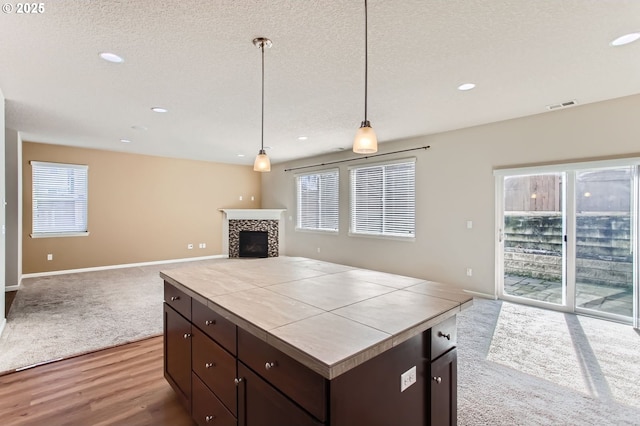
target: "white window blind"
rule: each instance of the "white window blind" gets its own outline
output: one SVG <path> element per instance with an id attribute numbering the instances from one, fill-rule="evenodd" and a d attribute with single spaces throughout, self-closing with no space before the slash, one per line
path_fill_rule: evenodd
<path id="1" fill-rule="evenodd" d="M 404 237 L 415 238 L 415 158 L 387 164 L 351 168 L 351 174 L 351 233 L 381 236 Z"/>
<path id="2" fill-rule="evenodd" d="M 32 237 L 87 235 L 87 203 L 88 181 L 88 165 L 79 165 L 31 161 L 32 171 L 32 202 L 33 220 Z"/>
<path id="3" fill-rule="evenodd" d="M 309 174 L 297 175 L 297 200 L 298 208 L 297 229 L 328 231 L 337 232 L 339 221 L 339 171 L 337 169 Z"/>

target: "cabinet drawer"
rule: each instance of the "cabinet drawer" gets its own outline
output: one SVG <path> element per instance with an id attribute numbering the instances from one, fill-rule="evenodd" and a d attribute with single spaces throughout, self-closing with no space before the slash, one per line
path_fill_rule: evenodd
<path id="1" fill-rule="evenodd" d="M 198 376 L 216 395 L 225 406 L 236 416 L 237 410 L 236 387 L 234 380 L 236 377 L 236 359 L 197 328 L 193 326 L 192 347 L 192 369 Z"/>
<path id="2" fill-rule="evenodd" d="M 192 373 L 192 417 L 199 426 L 213 425 L 220 426 L 237 426 L 237 420 L 224 406 L 218 399 L 194 373 Z"/>
<path id="3" fill-rule="evenodd" d="M 321 376 L 280 351 L 242 329 L 238 329 L 238 359 L 246 364 L 262 377 L 321 421 L 325 422 L 326 412 L 326 380 Z"/>
<path id="4" fill-rule="evenodd" d="M 431 328 L 430 360 L 434 360 L 449 350 L 457 345 L 457 337 L 456 316 L 454 316 Z"/>
<path id="5" fill-rule="evenodd" d="M 192 323 L 217 342 L 228 351 L 235 355 L 236 353 L 236 326 L 232 323 L 203 304 L 193 299 L 192 304 Z"/>
<path id="6" fill-rule="evenodd" d="M 164 283 L 164 301 L 170 306 L 186 318 L 190 320 L 191 318 L 191 297 L 190 297 L 166 281 Z"/>

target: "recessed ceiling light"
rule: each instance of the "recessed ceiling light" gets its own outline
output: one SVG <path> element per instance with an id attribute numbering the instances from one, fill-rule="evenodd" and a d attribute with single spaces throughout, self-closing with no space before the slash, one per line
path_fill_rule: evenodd
<path id="1" fill-rule="evenodd" d="M 110 52 L 101 52 L 99 55 L 103 60 L 114 63 L 123 63 L 124 59 L 118 55 Z"/>
<path id="2" fill-rule="evenodd" d="M 245 157 L 245 154 L 237 154 L 238 157 Z"/>
<path id="3" fill-rule="evenodd" d="M 303 141 L 308 139 L 308 137 L 306 136 L 300 136 L 299 135 L 298 140 Z"/>
<path id="4" fill-rule="evenodd" d="M 610 45 L 615 47 L 625 45 L 631 43 L 640 39 L 640 32 L 634 32 L 636 33 L 631 33 L 621 36 L 610 42 Z"/>
<path id="5" fill-rule="evenodd" d="M 150 109 L 154 112 L 161 113 L 165 113 L 169 111 L 165 108 L 161 107 L 153 107 Z"/>
<path id="6" fill-rule="evenodd" d="M 473 83 L 465 83 L 458 86 L 458 90 L 465 91 L 471 90 L 472 89 L 476 87 L 477 86 Z"/>
<path id="7" fill-rule="evenodd" d="M 120 139 L 120 142 L 125 143 L 131 143 L 131 140 L 123 138 L 124 139 Z"/>
<path id="8" fill-rule="evenodd" d="M 134 125 L 130 127 L 134 130 L 144 131 L 146 131 L 149 129 L 145 126 L 141 125 Z"/>

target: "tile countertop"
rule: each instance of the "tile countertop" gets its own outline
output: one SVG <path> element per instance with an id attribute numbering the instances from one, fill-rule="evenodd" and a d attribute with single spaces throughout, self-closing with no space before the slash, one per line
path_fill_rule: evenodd
<path id="1" fill-rule="evenodd" d="M 428 329 L 472 305 L 472 297 L 462 291 L 434 282 L 298 257 L 277 257 L 265 259 L 220 259 L 196 262 L 190 266 L 161 271 L 160 276 L 165 280 L 242 328 L 275 347 L 328 379 L 332 379 L 354 367 Z"/>

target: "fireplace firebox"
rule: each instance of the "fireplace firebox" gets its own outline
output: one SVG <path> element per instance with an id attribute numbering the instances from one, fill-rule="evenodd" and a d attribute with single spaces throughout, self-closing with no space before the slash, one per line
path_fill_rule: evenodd
<path id="1" fill-rule="evenodd" d="M 268 257 L 268 232 L 264 231 L 239 231 L 239 257 L 250 258 L 264 258 Z"/>

